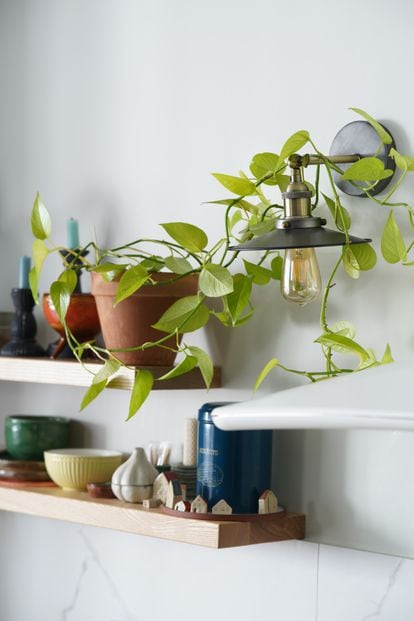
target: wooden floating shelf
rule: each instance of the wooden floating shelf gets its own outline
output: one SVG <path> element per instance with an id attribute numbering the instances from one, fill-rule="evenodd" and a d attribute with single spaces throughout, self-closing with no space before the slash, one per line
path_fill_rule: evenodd
<path id="1" fill-rule="evenodd" d="M 193 519 L 182 519 L 168 515 L 160 509 L 144 510 L 141 505 L 123 503 L 117 500 L 107 499 L 93 499 L 85 492 L 70 492 L 55 488 L 42 488 L 28 487 L 21 489 L 0 486 L 0 510 L 4 510 L 117 530 L 142 535 L 213 548 L 224 548 L 292 539 L 303 539 L 305 532 L 305 515 L 292 513 L 275 514 L 275 520 L 245 522 L 229 521 L 205 521 Z"/>
<path id="2" fill-rule="evenodd" d="M 0 357 L 0 380 L 51 384 L 86 387 L 90 385 L 92 378 L 91 372 L 96 373 L 103 364 L 97 362 L 89 362 L 85 364 L 86 369 L 76 361 L 66 360 L 52 360 L 44 358 Z M 203 389 L 205 385 L 199 369 L 195 368 L 187 374 L 169 380 L 154 382 L 153 389 Z M 120 369 L 107 387 L 119 389 L 132 389 L 134 374 L 133 369 Z M 174 367 L 144 367 L 152 372 L 155 378 L 161 377 Z M 213 380 L 211 385 L 212 389 L 221 387 L 221 367 L 215 367 Z"/>

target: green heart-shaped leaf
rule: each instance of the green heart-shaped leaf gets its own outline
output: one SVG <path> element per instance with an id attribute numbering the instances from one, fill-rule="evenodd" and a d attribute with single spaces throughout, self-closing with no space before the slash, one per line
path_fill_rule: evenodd
<path id="1" fill-rule="evenodd" d="M 67 284 L 60 281 L 56 281 L 51 284 L 50 291 L 51 298 L 57 314 L 61 322 L 64 323 L 67 311 L 69 307 L 71 293 Z"/>
<path id="2" fill-rule="evenodd" d="M 254 392 L 256 392 L 264 380 L 270 372 L 272 370 L 279 364 L 279 360 L 275 358 L 274 358 L 270 360 L 269 360 L 263 368 L 256 380 L 254 387 Z"/>
<path id="3" fill-rule="evenodd" d="M 173 333 L 177 330 L 181 333 L 192 332 L 202 327 L 208 322 L 210 314 L 209 310 L 206 305 L 201 302 L 197 296 L 188 296 L 180 299 L 171 306 L 167 310 L 153 327 L 158 330 L 169 333 Z"/>
<path id="4" fill-rule="evenodd" d="M 279 162 L 278 167 L 282 166 L 286 159 L 287 158 L 301 149 L 308 142 L 310 138 L 309 133 L 305 130 L 301 130 L 297 132 L 290 136 L 283 146 L 279 158 Z"/>
<path id="5" fill-rule="evenodd" d="M 344 268 L 346 272 L 351 278 L 356 279 L 360 278 L 360 272 L 359 265 L 349 245 L 343 246 L 342 255 L 342 260 Z"/>
<path id="6" fill-rule="evenodd" d="M 151 391 L 153 385 L 154 379 L 150 371 L 143 369 L 136 369 L 135 374 L 134 383 L 131 395 L 127 420 L 130 420 L 140 408 L 147 398 Z"/>
<path id="7" fill-rule="evenodd" d="M 200 290 L 208 297 L 220 297 L 233 291 L 233 280 L 229 271 L 222 266 L 210 263 L 205 265 L 200 274 L 199 283 Z"/>
<path id="8" fill-rule="evenodd" d="M 351 218 L 349 212 L 341 205 L 339 201 L 335 201 L 329 197 L 323 194 L 324 199 L 334 219 L 336 225 L 339 230 L 343 232 L 346 230 L 348 231 L 351 225 Z"/>
<path id="9" fill-rule="evenodd" d="M 262 153 L 259 153 L 253 156 L 250 166 L 250 170 L 255 177 L 259 179 L 266 175 L 270 173 L 274 173 L 277 169 L 279 158 L 277 154 L 266 152 Z"/>
<path id="10" fill-rule="evenodd" d="M 390 213 L 384 228 L 381 241 L 381 248 L 384 259 L 391 264 L 406 260 L 406 250 L 404 240 L 397 224 L 394 218 L 392 210 Z"/>
<path id="11" fill-rule="evenodd" d="M 162 269 L 164 265 L 164 259 L 155 255 L 146 258 L 139 263 L 140 266 L 144 267 L 147 271 L 152 272 L 156 272 Z"/>
<path id="12" fill-rule="evenodd" d="M 172 272 L 178 274 L 184 274 L 192 271 L 192 265 L 187 259 L 183 258 L 170 256 L 164 259 L 165 266 Z"/>
<path id="13" fill-rule="evenodd" d="M 330 328 L 334 333 L 353 339 L 355 338 L 356 332 L 354 325 L 347 321 L 343 320 L 334 323 Z"/>
<path id="14" fill-rule="evenodd" d="M 118 371 L 121 365 L 118 361 L 112 359 L 106 360 L 103 366 L 94 377 L 93 384 L 99 384 L 102 382 L 107 380 L 114 374 Z"/>
<path id="15" fill-rule="evenodd" d="M 84 410 L 104 389 L 106 385 L 106 380 L 99 383 L 93 383 L 88 389 L 84 395 L 80 406 L 80 410 Z"/>
<path id="16" fill-rule="evenodd" d="M 51 230 L 51 219 L 49 213 L 44 205 L 39 193 L 37 193 L 35 199 L 32 210 L 31 217 L 31 226 L 33 235 L 38 239 L 42 240 L 46 239 L 50 236 Z"/>
<path id="17" fill-rule="evenodd" d="M 372 127 L 376 130 L 382 143 L 385 144 L 392 144 L 392 138 L 388 132 L 384 128 L 382 125 L 367 113 L 361 109 L 357 108 L 351 108 L 350 109 L 358 114 L 363 117 L 366 121 L 370 123 Z"/>
<path id="18" fill-rule="evenodd" d="M 211 383 L 213 379 L 214 373 L 214 367 L 212 362 L 208 354 L 202 349 L 191 345 L 188 349 L 191 355 L 197 359 L 197 365 L 199 368 L 207 388 L 210 388 Z"/>
<path id="19" fill-rule="evenodd" d="M 381 360 L 381 364 L 386 364 L 393 363 L 394 361 L 392 354 L 391 349 L 389 344 L 387 344 L 383 356 Z"/>
<path id="20" fill-rule="evenodd" d="M 275 280 L 280 280 L 281 278 L 282 273 L 283 261 L 282 257 L 278 256 L 273 258 L 271 262 L 271 266 L 272 278 Z"/>
<path id="21" fill-rule="evenodd" d="M 104 263 L 96 267 L 94 267 L 93 271 L 102 274 L 103 279 L 108 282 L 112 281 L 120 274 L 126 270 L 127 264 Z"/>
<path id="22" fill-rule="evenodd" d="M 358 356 L 362 362 L 364 362 L 371 359 L 369 352 L 356 342 L 348 337 L 339 334 L 325 333 L 314 341 L 341 353 L 354 354 Z"/>
<path id="23" fill-rule="evenodd" d="M 194 225 L 180 222 L 161 223 L 161 225 L 169 235 L 173 239 L 185 249 L 191 252 L 197 253 L 202 251 L 206 246 L 208 242 L 207 236 L 202 229 Z"/>
<path id="24" fill-rule="evenodd" d="M 401 154 L 393 148 L 390 151 L 390 156 L 395 160 L 396 166 L 404 172 L 407 171 L 414 171 L 414 158 L 407 156 Z"/>
<path id="25" fill-rule="evenodd" d="M 34 265 L 38 273 L 40 274 L 44 262 L 49 253 L 49 250 L 43 240 L 39 239 L 35 239 L 32 245 L 32 252 Z"/>
<path id="26" fill-rule="evenodd" d="M 235 326 L 249 303 L 252 289 L 252 279 L 242 274 L 237 274 L 233 277 L 234 291 L 226 296 L 226 303 L 228 314 L 226 321 L 230 319 L 229 324 Z"/>
<path id="27" fill-rule="evenodd" d="M 65 269 L 60 275 L 58 279 L 61 282 L 67 285 L 68 290 L 70 295 L 72 294 L 76 287 L 78 279 L 78 277 L 74 269 Z"/>
<path id="28" fill-rule="evenodd" d="M 276 219 L 268 219 L 261 221 L 256 224 L 249 223 L 248 230 L 256 236 L 262 235 L 275 229 Z"/>
<path id="29" fill-rule="evenodd" d="M 246 260 L 243 260 L 247 274 L 253 277 L 253 282 L 257 285 L 265 285 L 269 282 L 272 277 L 272 272 L 268 269 L 250 262 Z"/>
<path id="30" fill-rule="evenodd" d="M 32 268 L 29 273 L 29 284 L 32 294 L 34 300 L 36 304 L 38 303 L 39 299 L 38 287 L 39 281 L 39 276 L 38 272 L 35 267 L 32 267 Z"/>
<path id="31" fill-rule="evenodd" d="M 256 193 L 256 187 L 254 183 L 248 179 L 219 173 L 211 173 L 226 189 L 235 194 L 241 196 L 248 196 Z"/>
<path id="32" fill-rule="evenodd" d="M 341 175 L 344 180 L 362 181 L 371 182 L 381 180 L 389 177 L 393 175 L 393 171 L 388 169 L 384 169 L 384 163 L 376 157 L 365 157 L 350 165 L 348 169 Z"/>
<path id="33" fill-rule="evenodd" d="M 196 367 L 198 362 L 196 357 L 191 355 L 186 357 L 170 371 L 164 375 L 158 378 L 159 381 L 163 380 L 172 379 L 179 376 L 189 372 Z"/>
<path id="34" fill-rule="evenodd" d="M 352 244 L 349 248 L 351 252 L 355 258 L 358 264 L 359 269 L 363 271 L 367 271 L 373 269 L 377 262 L 377 256 L 375 251 L 373 247 L 367 243 L 362 244 Z"/>
<path id="35" fill-rule="evenodd" d="M 142 286 L 148 281 L 149 275 L 146 269 L 140 265 L 137 265 L 125 271 L 119 282 L 114 303 L 115 305 L 127 298 L 137 291 Z"/>

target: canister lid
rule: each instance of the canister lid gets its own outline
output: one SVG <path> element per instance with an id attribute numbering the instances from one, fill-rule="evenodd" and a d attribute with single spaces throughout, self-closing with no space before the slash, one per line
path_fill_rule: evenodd
<path id="1" fill-rule="evenodd" d="M 198 421 L 208 422 L 212 422 L 212 411 L 216 408 L 234 403 L 230 401 L 226 402 L 212 402 L 206 403 L 202 405 L 198 412 Z"/>

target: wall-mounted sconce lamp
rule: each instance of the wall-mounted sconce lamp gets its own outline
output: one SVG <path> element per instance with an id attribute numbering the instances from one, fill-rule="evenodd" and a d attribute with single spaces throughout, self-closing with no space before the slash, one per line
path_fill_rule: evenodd
<path id="1" fill-rule="evenodd" d="M 321 165 L 325 162 L 321 157 L 313 155 L 300 155 L 296 154 L 289 157 L 287 163 L 290 170 L 290 182 L 286 190 L 282 194 L 284 206 L 284 217 L 276 221 L 275 230 L 230 248 L 235 251 L 245 251 L 285 249 L 281 281 L 281 292 L 285 299 L 303 306 L 316 298 L 321 291 L 321 278 L 314 247 L 338 246 L 347 244 L 347 236 L 339 231 L 324 228 L 326 220 L 312 215 L 311 192 L 305 182 L 303 171 L 309 165 Z M 395 171 L 395 163 L 389 156 L 391 148 L 395 147 L 394 141 L 390 144 L 382 145 L 375 129 L 367 121 L 357 121 L 347 125 L 340 130 L 333 141 L 328 159 L 332 164 L 351 164 L 364 157 L 375 156 L 383 162 L 385 168 Z M 343 192 L 355 196 L 366 196 L 362 191 L 336 174 L 334 178 L 336 184 Z M 392 175 L 376 184 L 371 191 L 372 195 L 379 194 L 392 179 Z M 371 239 L 348 236 L 348 242 L 354 244 L 368 243 Z"/>

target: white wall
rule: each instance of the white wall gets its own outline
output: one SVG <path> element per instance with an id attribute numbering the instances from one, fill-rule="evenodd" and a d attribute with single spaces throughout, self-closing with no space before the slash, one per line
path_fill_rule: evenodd
<path id="1" fill-rule="evenodd" d="M 2 310 L 10 309 L 9 289 L 16 284 L 18 257 L 30 250 L 29 214 L 35 193 L 39 190 L 53 216 L 55 240 L 64 242 L 64 222 L 70 216 L 80 219 L 82 240 L 89 238 L 93 225 L 103 245 L 155 233 L 159 222 L 184 219 L 205 227 L 212 238 L 221 233 L 221 208 L 199 204 L 224 195 L 208 172 L 233 172 L 247 167 L 252 153 L 276 149 L 291 132 L 306 127 L 326 151 L 339 127 L 355 118 L 346 109 L 352 105 L 364 108 L 387 124 L 402 151 L 414 152 L 413 87 L 406 65 L 412 54 L 411 38 L 414 8 L 407 0 L 329 3 L 215 0 L 205 3 L 191 1 L 73 0 L 3 0 L 0 4 L 0 210 Z M 0 548 L 4 571 L 0 583 L 0 615 L 1 621 L 124 620 L 193 618 L 201 600 L 200 619 L 281 615 L 286 621 L 371 619 L 407 621 L 413 618 L 412 580 L 414 561 L 398 557 L 414 556 L 412 484 L 414 437 L 407 433 L 284 433 L 278 434 L 275 483 L 282 501 L 307 512 L 311 540 L 397 554 L 387 557 L 306 542 L 262 545 L 219 552 L 18 515 L 0 515 Z M 321 364 L 318 347 L 311 343 L 319 334 L 317 306 L 294 310 L 269 289 L 257 291 L 257 314 L 250 324 L 230 334 L 217 328 L 208 331 L 207 340 L 224 369 L 225 388 L 208 394 L 196 390 L 155 393 L 140 414 L 126 425 L 127 395 L 120 392 L 103 396 L 83 415 L 78 414 L 81 389 L 1 384 L 1 418 L 11 413 L 68 414 L 85 424 L 78 437 L 84 444 L 128 450 L 154 439 L 172 439 L 178 458 L 183 418 L 194 414 L 205 400 L 247 399 L 256 374 L 267 359 L 276 355 L 288 365 L 304 368 Z M 389 341 L 397 358 L 413 352 L 412 309 L 414 299 L 413 272 L 381 263 L 375 272 L 355 282 L 340 274 L 332 298 L 330 320 L 349 319 L 357 325 L 362 344 L 381 350 Z M 355 200 L 351 206 L 355 234 L 373 237 L 377 246 L 386 211 Z M 264 390 L 293 386 L 294 379 L 276 373 Z M 325 278 L 338 250 L 319 252 Z M 414 188 L 412 180 L 401 194 L 408 200 Z M 38 315 L 43 339 L 44 322 Z"/>

